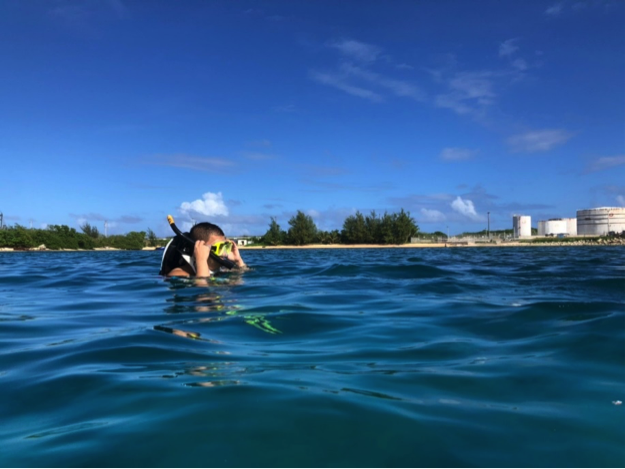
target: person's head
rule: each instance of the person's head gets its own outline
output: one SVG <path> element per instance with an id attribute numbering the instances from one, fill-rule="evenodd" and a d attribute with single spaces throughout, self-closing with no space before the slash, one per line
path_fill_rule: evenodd
<path id="1" fill-rule="evenodd" d="M 213 246 L 214 244 L 222 242 L 226 240 L 225 234 L 219 226 L 206 222 L 196 224 L 191 230 L 190 234 L 193 239 L 197 241 L 204 241 L 205 245 Z M 214 271 L 219 270 L 220 265 L 216 260 L 209 256 L 208 263 L 210 269 Z M 227 258 L 233 258 L 228 249 L 228 252 Z M 218 253 L 217 255 L 222 255 Z"/>
<path id="2" fill-rule="evenodd" d="M 223 231 L 219 226 L 206 222 L 202 222 L 194 225 L 190 232 L 191 237 L 196 241 L 201 240 L 211 245 L 216 242 L 225 240 L 225 235 Z"/>

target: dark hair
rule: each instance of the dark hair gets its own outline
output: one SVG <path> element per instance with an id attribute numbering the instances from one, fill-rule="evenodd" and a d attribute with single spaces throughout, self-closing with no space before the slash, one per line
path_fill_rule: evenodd
<path id="1" fill-rule="evenodd" d="M 203 222 L 197 224 L 191 229 L 190 234 L 193 239 L 197 241 L 199 240 L 206 241 L 210 238 L 211 235 L 218 236 L 226 236 L 222 230 L 219 226 L 207 222 Z"/>

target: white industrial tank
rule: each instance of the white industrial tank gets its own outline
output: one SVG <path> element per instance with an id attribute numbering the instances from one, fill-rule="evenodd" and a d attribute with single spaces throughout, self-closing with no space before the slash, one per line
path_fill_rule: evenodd
<path id="1" fill-rule="evenodd" d="M 513 234 L 514 238 L 531 237 L 531 216 L 513 215 Z"/>
<path id="2" fill-rule="evenodd" d="M 598 207 L 600 208 L 586 209 L 577 211 L 577 231 L 578 235 L 606 235 L 611 232 L 620 233 L 625 230 L 625 208 L 621 207 Z"/>
<path id="3" fill-rule="evenodd" d="M 577 233 L 577 220 L 574 218 L 557 218 L 544 221 L 538 221 L 538 236 L 553 236 L 562 235 L 575 236 Z"/>

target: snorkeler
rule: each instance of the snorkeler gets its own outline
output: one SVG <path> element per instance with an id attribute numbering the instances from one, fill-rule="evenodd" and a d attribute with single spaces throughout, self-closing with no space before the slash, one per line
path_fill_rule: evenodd
<path id="1" fill-rule="evenodd" d="M 227 239 L 219 226 L 206 222 L 196 224 L 189 233 L 182 233 L 176 226 L 172 217 L 168 216 L 169 223 L 176 235 L 167 246 L 163 254 L 160 275 L 171 277 L 208 277 L 223 268 L 230 269 L 234 268 L 245 269 L 246 265 L 241 257 L 237 244 Z"/>

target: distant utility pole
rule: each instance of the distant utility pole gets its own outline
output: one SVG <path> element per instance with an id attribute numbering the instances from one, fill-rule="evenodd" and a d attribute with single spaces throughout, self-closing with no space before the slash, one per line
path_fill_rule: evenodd
<path id="1" fill-rule="evenodd" d="M 490 212 L 487 212 L 488 218 L 488 223 L 487 234 L 487 238 L 490 239 Z"/>

